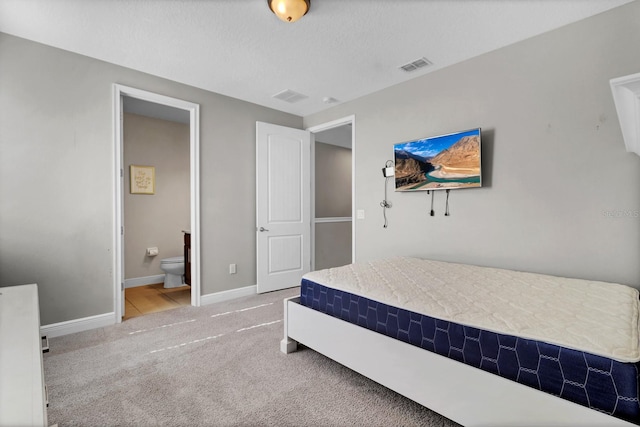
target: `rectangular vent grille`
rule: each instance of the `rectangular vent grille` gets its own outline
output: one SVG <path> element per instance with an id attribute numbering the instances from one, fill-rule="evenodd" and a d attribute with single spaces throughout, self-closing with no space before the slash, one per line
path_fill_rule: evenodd
<path id="1" fill-rule="evenodd" d="M 282 100 L 289 103 L 295 103 L 304 99 L 308 98 L 307 96 L 288 89 L 283 91 L 282 91 L 272 96 L 274 98 Z"/>
<path id="2" fill-rule="evenodd" d="M 424 67 L 431 65 L 431 62 L 427 60 L 427 59 L 423 57 L 406 64 L 400 66 L 400 69 L 404 70 L 406 72 L 411 72 Z"/>

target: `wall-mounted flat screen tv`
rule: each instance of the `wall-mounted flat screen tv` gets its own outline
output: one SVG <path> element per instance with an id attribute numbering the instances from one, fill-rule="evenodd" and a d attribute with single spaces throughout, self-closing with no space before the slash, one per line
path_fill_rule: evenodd
<path id="1" fill-rule="evenodd" d="M 400 143 L 394 145 L 395 173 L 395 185 L 396 191 L 413 191 L 447 189 L 481 187 L 481 129 L 479 128 L 459 132 Z"/>

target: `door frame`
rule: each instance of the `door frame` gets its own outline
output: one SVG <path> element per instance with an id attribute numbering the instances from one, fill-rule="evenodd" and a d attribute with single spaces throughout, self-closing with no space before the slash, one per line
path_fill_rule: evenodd
<path id="1" fill-rule="evenodd" d="M 123 305 L 124 273 L 123 244 L 124 224 L 123 220 L 124 204 L 123 200 L 124 194 L 123 124 L 123 97 L 130 97 L 188 111 L 190 116 L 190 212 L 191 250 L 191 306 L 201 306 L 200 249 L 200 180 L 199 161 L 200 139 L 199 104 L 194 103 L 134 88 L 118 84 L 113 84 L 113 110 L 114 184 L 113 200 L 114 208 L 113 249 L 114 247 L 112 274 L 114 294 L 114 308 L 115 322 L 120 323 L 124 314 Z"/>
<path id="2" fill-rule="evenodd" d="M 313 134 L 350 124 L 352 125 L 351 142 L 351 175 L 352 181 L 351 189 L 352 207 L 351 211 L 352 225 L 352 262 L 356 262 L 356 214 L 356 197 L 355 174 L 356 170 L 355 166 L 356 138 L 356 126 L 355 115 L 352 115 L 321 124 L 310 127 L 305 129 Z M 315 142 L 311 147 L 311 194 L 310 192 L 311 200 L 311 270 L 315 271 L 315 222 L 316 218 L 315 213 L 315 190 L 316 186 L 315 177 Z"/>

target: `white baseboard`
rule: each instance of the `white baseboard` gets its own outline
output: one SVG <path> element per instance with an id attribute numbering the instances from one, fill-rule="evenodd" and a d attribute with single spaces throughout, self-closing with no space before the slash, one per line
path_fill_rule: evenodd
<path id="1" fill-rule="evenodd" d="M 98 328 L 113 325 L 115 324 L 115 312 L 98 315 L 53 324 L 41 326 L 40 331 L 41 335 L 49 337 L 56 337 Z"/>
<path id="2" fill-rule="evenodd" d="M 157 275 L 142 277 L 127 279 L 123 282 L 125 283 L 125 288 L 131 288 L 135 287 L 148 285 L 152 284 L 163 283 L 165 277 L 164 273 L 159 275 Z"/>
<path id="3" fill-rule="evenodd" d="M 115 312 L 98 315 L 47 325 L 41 326 L 40 331 L 41 335 L 45 335 L 51 338 L 103 327 L 110 326 L 115 324 Z M 230 300 L 246 296 L 256 295 L 257 285 L 247 286 L 247 287 L 214 293 L 201 296 L 200 301 L 201 305 L 206 305 Z M 150 283 L 160 283 L 158 281 Z"/>
<path id="4" fill-rule="evenodd" d="M 201 305 L 206 305 L 221 302 L 238 298 L 246 296 L 255 295 L 257 291 L 257 286 L 255 285 L 245 287 L 226 291 L 225 291 L 204 295 L 202 295 L 200 301 Z"/>

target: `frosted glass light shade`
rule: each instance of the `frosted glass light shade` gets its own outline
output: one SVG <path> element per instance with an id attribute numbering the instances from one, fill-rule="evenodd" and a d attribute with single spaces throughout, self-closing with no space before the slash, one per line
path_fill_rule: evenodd
<path id="1" fill-rule="evenodd" d="M 282 20 L 288 22 L 295 22 L 308 12 L 310 5 L 310 0 L 267 0 L 270 8 L 276 16 Z"/>

